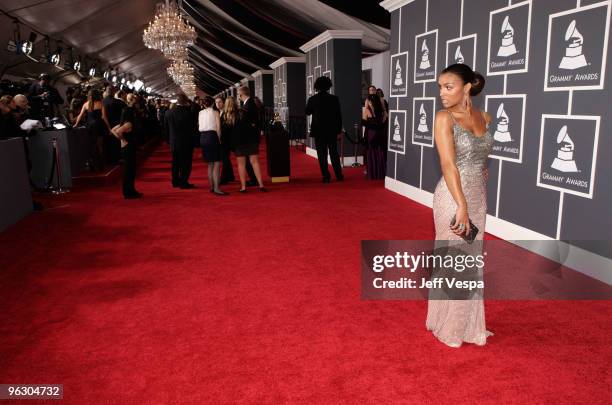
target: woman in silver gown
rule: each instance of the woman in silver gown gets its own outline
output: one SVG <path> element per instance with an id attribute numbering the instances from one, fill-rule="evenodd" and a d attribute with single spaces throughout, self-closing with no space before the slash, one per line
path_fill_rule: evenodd
<path id="1" fill-rule="evenodd" d="M 486 188 L 487 173 L 486 168 L 487 159 L 493 144 L 493 138 L 488 129 L 491 118 L 486 112 L 480 111 L 472 106 L 471 98 L 480 93 L 484 87 L 484 77 L 465 64 L 454 64 L 443 70 L 438 79 L 443 110 L 437 112 L 435 119 L 435 141 L 439 156 L 443 176 L 438 183 L 434 193 L 433 208 L 436 236 L 436 241 L 461 241 L 462 237 L 469 234 L 470 220 L 479 230 L 475 240 L 482 240 L 485 227 L 487 209 Z M 459 347 L 464 342 L 484 345 L 488 336 L 492 334 L 486 330 L 483 298 L 462 300 L 434 299 L 429 297 L 426 327 L 442 342 L 452 347 Z M 454 215 L 457 221 L 453 227 L 449 226 Z"/>

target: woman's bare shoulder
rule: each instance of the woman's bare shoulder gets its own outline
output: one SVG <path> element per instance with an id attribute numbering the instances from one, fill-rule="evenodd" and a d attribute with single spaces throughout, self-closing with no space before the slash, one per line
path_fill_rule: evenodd
<path id="1" fill-rule="evenodd" d="M 440 110 L 436 112 L 435 119 L 436 126 L 441 125 L 445 125 L 451 127 L 453 122 L 449 112 L 446 110 Z"/>

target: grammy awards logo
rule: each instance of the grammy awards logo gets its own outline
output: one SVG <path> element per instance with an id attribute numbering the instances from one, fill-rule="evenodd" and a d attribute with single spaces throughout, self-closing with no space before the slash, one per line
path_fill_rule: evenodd
<path id="1" fill-rule="evenodd" d="M 498 142 L 505 143 L 512 141 L 511 135 L 509 131 L 509 119 L 507 114 L 504 108 L 504 103 L 501 103 L 498 108 L 496 116 L 498 120 L 496 129 L 494 135 L 494 140 Z"/>
<path id="2" fill-rule="evenodd" d="M 559 69 L 574 70 L 588 65 L 585 57 L 583 53 L 583 37 L 576 27 L 576 21 L 572 20 L 567 29 L 564 37 L 566 44 L 565 54 L 559 65 Z"/>
<path id="3" fill-rule="evenodd" d="M 514 29 L 509 21 L 509 16 L 506 16 L 503 21 L 501 29 L 502 38 L 500 46 L 497 53 L 497 56 L 504 57 L 508 57 L 518 53 L 518 52 L 514 43 Z"/>
<path id="4" fill-rule="evenodd" d="M 429 69 L 431 66 L 429 59 L 429 49 L 427 45 L 426 39 L 424 39 L 421 48 L 421 60 L 418 68 L 422 70 Z"/>
<path id="5" fill-rule="evenodd" d="M 400 129 L 401 129 L 399 121 L 398 116 L 395 116 L 394 125 L 393 141 L 400 142 L 401 142 L 402 139 L 400 133 Z"/>
<path id="6" fill-rule="evenodd" d="M 403 85 L 402 72 L 402 71 L 399 59 L 396 60 L 395 73 L 396 71 L 395 75 L 394 84 L 395 86 L 399 86 Z"/>
<path id="7" fill-rule="evenodd" d="M 551 166 L 552 168 L 562 172 L 577 172 L 579 171 L 573 158 L 575 145 L 571 138 L 567 132 L 567 125 L 564 125 L 559 132 L 556 139 L 558 147 L 557 155 Z"/>
<path id="8" fill-rule="evenodd" d="M 417 128 L 417 132 L 425 133 L 429 132 L 429 130 L 427 122 L 427 115 L 423 104 L 421 103 L 419 111 L 419 124 Z"/>
<path id="9" fill-rule="evenodd" d="M 461 52 L 460 45 L 458 45 L 456 49 L 454 57 L 455 57 L 455 63 L 457 63 L 461 64 L 465 63 L 465 59 L 462 53 Z"/>

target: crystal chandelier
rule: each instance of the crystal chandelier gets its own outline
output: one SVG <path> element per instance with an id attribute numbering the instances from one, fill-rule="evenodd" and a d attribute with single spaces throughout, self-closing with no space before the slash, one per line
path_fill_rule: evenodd
<path id="1" fill-rule="evenodd" d="M 176 60 L 168 67 L 167 71 L 170 76 L 176 83 L 180 85 L 186 83 L 193 82 L 194 74 L 194 69 L 187 61 L 183 60 Z"/>
<path id="2" fill-rule="evenodd" d="M 180 85 L 181 90 L 185 93 L 186 96 L 192 99 L 196 96 L 196 85 L 192 82 L 188 83 L 187 83 Z"/>
<path id="3" fill-rule="evenodd" d="M 144 31 L 143 36 L 143 42 L 147 48 L 160 50 L 168 58 L 174 60 L 186 58 L 187 51 L 187 47 L 193 45 L 196 38 L 196 33 L 194 27 L 190 26 L 188 22 L 181 17 L 178 7 L 175 1 L 166 0 L 165 3 L 158 3 L 156 7 L 156 14 L 154 19 Z"/>

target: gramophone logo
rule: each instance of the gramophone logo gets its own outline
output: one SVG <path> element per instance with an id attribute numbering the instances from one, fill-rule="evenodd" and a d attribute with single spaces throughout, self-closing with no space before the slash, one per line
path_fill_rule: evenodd
<path id="1" fill-rule="evenodd" d="M 527 72 L 528 70 L 531 17 L 531 1 L 524 1 L 491 12 L 489 23 L 488 54 L 487 75 L 519 73 Z"/>
<path id="2" fill-rule="evenodd" d="M 572 20 L 567 29 L 564 37 L 566 44 L 565 56 L 562 59 L 559 68 L 562 69 L 574 70 L 588 65 L 585 57 L 583 53 L 583 37 L 576 27 L 576 20 Z"/>
<path id="3" fill-rule="evenodd" d="M 517 53 L 518 53 L 516 46 L 514 43 L 514 29 L 509 21 L 509 17 L 507 15 L 503 21 L 501 29 L 502 38 L 500 47 L 499 47 L 497 55 L 501 57 L 508 57 Z"/>
<path id="4" fill-rule="evenodd" d="M 557 115 L 543 114 L 542 118 L 538 167 L 538 186 L 553 189 L 588 198 L 592 198 L 596 172 L 597 154 L 600 124 L 600 116 L 564 115 Z"/>
<path id="5" fill-rule="evenodd" d="M 476 70 L 476 62 L 477 34 L 472 34 L 463 37 L 455 38 L 446 41 L 446 62 L 445 67 L 454 63 L 466 64 Z"/>
<path id="6" fill-rule="evenodd" d="M 415 36 L 414 79 L 414 83 L 436 81 L 437 52 L 438 36 L 438 29 Z"/>
<path id="7" fill-rule="evenodd" d="M 574 151 L 575 145 L 568 133 L 567 125 L 564 125 L 560 130 L 557 136 L 557 143 L 558 145 L 557 154 L 551 166 L 552 168 L 562 172 L 578 172 L 578 169 L 574 159 Z"/>
<path id="8" fill-rule="evenodd" d="M 599 90 L 604 88 L 611 16 L 610 11 L 611 2 L 609 0 L 549 15 L 544 91 L 549 91 L 578 89 L 583 90 Z"/>
<path id="9" fill-rule="evenodd" d="M 489 128 L 495 141 L 491 150 L 490 157 L 522 164 L 522 154 L 523 138 L 525 123 L 526 94 L 512 94 L 510 95 L 487 95 L 485 99 L 485 110 L 490 112 L 493 118 Z"/>
<path id="10" fill-rule="evenodd" d="M 494 135 L 494 140 L 498 142 L 504 143 L 511 142 L 512 138 L 509 129 L 509 119 L 507 114 L 504 108 L 504 103 L 501 103 L 498 108 L 496 116 L 498 121 Z"/>
<path id="11" fill-rule="evenodd" d="M 463 64 L 465 63 L 465 59 L 461 51 L 461 49 L 460 45 L 458 46 L 457 46 L 454 57 L 455 57 L 455 63 Z"/>
<path id="12" fill-rule="evenodd" d="M 399 59 L 396 59 L 395 74 L 394 84 L 395 86 L 399 86 L 403 85 L 402 70 Z"/>
<path id="13" fill-rule="evenodd" d="M 413 114 L 412 137 L 412 143 L 418 145 L 433 147 L 433 118 L 435 110 L 435 97 L 415 97 L 413 100 Z"/>
<path id="14" fill-rule="evenodd" d="M 429 132 L 429 130 L 427 122 L 427 116 L 426 112 L 422 103 L 420 104 L 419 115 L 419 123 L 417 129 L 418 132 L 425 133 Z"/>
<path id="15" fill-rule="evenodd" d="M 393 141 L 400 142 L 401 142 L 402 138 L 400 133 L 401 129 L 398 116 L 395 116 L 394 125 L 393 123 L 394 128 L 393 135 Z"/>
<path id="16" fill-rule="evenodd" d="M 419 65 L 419 69 L 424 70 L 425 70 L 431 67 L 431 65 L 429 59 L 429 48 L 427 47 L 427 43 L 426 39 L 424 39 L 421 48 L 421 60 Z"/>
<path id="17" fill-rule="evenodd" d="M 408 52 L 403 52 L 391 56 L 390 73 L 390 97 L 407 97 L 407 88 Z"/>
<path id="18" fill-rule="evenodd" d="M 402 110 L 391 110 L 389 117 L 389 135 L 388 150 L 402 154 L 405 154 L 405 132 L 406 116 L 406 112 Z"/>

